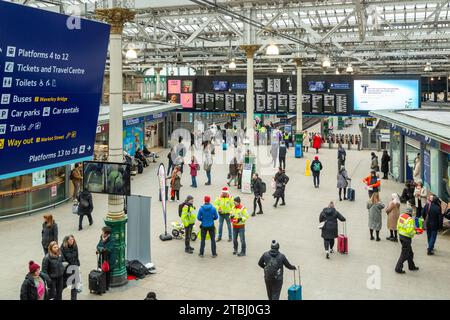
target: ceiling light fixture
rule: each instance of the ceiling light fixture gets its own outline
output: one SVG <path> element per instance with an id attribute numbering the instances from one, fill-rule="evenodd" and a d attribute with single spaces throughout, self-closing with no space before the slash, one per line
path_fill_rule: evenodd
<path id="1" fill-rule="evenodd" d="M 281 65 L 278 65 L 276 72 L 279 73 L 283 73 L 283 69 Z"/>
<path id="2" fill-rule="evenodd" d="M 346 72 L 349 73 L 353 73 L 353 71 L 354 71 L 351 63 L 349 63 L 346 69 Z"/>
<path id="3" fill-rule="evenodd" d="M 335 74 L 338 75 L 340 74 L 339 69 L 340 68 L 336 68 Z"/>
<path id="4" fill-rule="evenodd" d="M 131 43 L 128 45 L 128 49 L 125 56 L 127 58 L 125 59 L 132 60 L 137 59 L 137 53 L 135 49 L 135 47 L 133 43 Z"/>
<path id="5" fill-rule="evenodd" d="M 226 73 L 226 71 L 225 66 L 222 66 L 220 70 L 221 73 Z"/>
<path id="6" fill-rule="evenodd" d="M 266 51 L 266 55 L 269 55 L 274 56 L 279 55 L 279 48 L 276 44 L 272 43 L 268 46 L 267 45 Z"/>
<path id="7" fill-rule="evenodd" d="M 330 58 L 327 56 L 325 56 L 323 61 L 322 62 L 322 66 L 323 68 L 327 68 L 331 67 L 331 65 Z"/>
<path id="8" fill-rule="evenodd" d="M 433 70 L 431 66 L 431 63 L 429 62 L 427 62 L 425 68 L 424 66 L 424 71 L 427 72 L 429 72 Z"/>
<path id="9" fill-rule="evenodd" d="M 235 60 L 233 57 L 230 62 L 228 67 L 230 68 L 228 69 L 235 70 L 237 66 L 236 65 Z"/>

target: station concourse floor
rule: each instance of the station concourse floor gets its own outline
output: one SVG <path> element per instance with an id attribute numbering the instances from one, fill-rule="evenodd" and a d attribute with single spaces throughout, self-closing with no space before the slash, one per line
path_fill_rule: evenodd
<path id="1" fill-rule="evenodd" d="M 107 196 L 94 194 L 94 225 L 90 227 L 85 217 L 83 232 L 78 231 L 78 217 L 71 213 L 72 203 L 68 203 L 54 209 L 32 215 L 0 221 L 1 242 L 0 247 L 0 299 L 18 299 L 21 284 L 28 270 L 28 261 L 32 259 L 41 264 L 42 254 L 40 233 L 43 213 L 54 214 L 59 227 L 59 242 L 65 235 L 74 234 L 78 241 L 84 290 L 79 296 L 79 300 L 122 299 L 143 299 L 150 290 L 156 292 L 158 299 L 191 299 L 198 300 L 225 299 L 267 299 L 262 270 L 257 264 L 261 254 L 270 248 L 271 240 L 276 239 L 280 244 L 280 251 L 286 255 L 291 264 L 300 265 L 304 299 L 450 299 L 450 236 L 438 236 L 435 256 L 426 256 L 426 234 L 416 236 L 413 241 L 416 265 L 421 269 L 416 272 L 409 272 L 405 263 L 406 274 L 400 276 L 393 271 L 400 252 L 400 243 L 387 242 L 386 215 L 383 211 L 383 227 L 380 242 L 369 241 L 368 214 L 366 209 L 367 191 L 363 189 L 362 178 L 368 174 L 370 165 L 370 151 L 347 150 L 346 168 L 353 179 L 353 186 L 356 190 L 356 202 L 339 201 L 336 185 L 337 149 L 321 148 L 319 156 L 324 166 L 319 190 L 314 188 L 311 176 L 305 176 L 305 159 L 312 160 L 315 152 L 310 149 L 303 159 L 295 159 L 291 147 L 288 153 L 286 173 L 291 178 L 286 189 L 286 206 L 274 209 L 270 175 L 263 175 L 268 191 L 263 202 L 264 214 L 250 217 L 246 227 L 247 257 L 237 257 L 232 254 L 232 244 L 227 241 L 227 231 L 224 225 L 224 241 L 217 244 L 218 258 L 211 259 L 210 242 L 206 243 L 205 257 L 201 260 L 198 256 L 200 241 L 192 242 L 195 252 L 191 255 L 184 253 L 184 240 L 160 241 L 159 236 L 163 231 L 163 220 L 161 204 L 158 200 L 157 164 L 151 164 L 142 174 L 133 178 L 131 193 L 152 196 L 151 231 L 151 253 L 157 272 L 141 280 L 129 282 L 126 286 L 111 289 L 109 293 L 101 296 L 90 294 L 87 287 L 88 272 L 96 266 L 95 249 L 107 210 Z M 350 251 L 348 255 L 332 254 L 330 260 L 325 259 L 323 243 L 318 226 L 318 217 L 321 211 L 331 200 L 335 201 L 337 210 L 346 216 Z M 181 200 L 191 193 L 195 199 L 195 205 L 199 209 L 205 195 L 210 195 L 214 201 L 225 184 L 229 165 L 214 164 L 212 172 L 212 186 L 205 186 L 206 176 L 202 169 L 199 173 L 197 190 L 190 187 L 191 179 L 186 168 L 182 179 Z M 387 203 L 393 192 L 402 193 L 402 184 L 391 181 L 382 180 L 381 194 L 383 203 Z M 367 282 L 371 274 L 367 273 L 374 266 L 380 267 L 380 289 L 368 289 Z M 281 299 L 287 299 L 287 289 L 293 282 L 293 273 L 285 268 Z M 169 233 L 170 222 L 178 220 L 178 202 L 168 202 Z M 253 202 L 252 195 L 244 194 L 231 187 L 232 196 L 239 195 L 251 213 Z M 69 289 L 63 292 L 64 299 L 70 299 Z M 166 163 L 166 151 L 159 159 Z M 219 157 L 222 151 L 217 148 L 215 158 Z"/>

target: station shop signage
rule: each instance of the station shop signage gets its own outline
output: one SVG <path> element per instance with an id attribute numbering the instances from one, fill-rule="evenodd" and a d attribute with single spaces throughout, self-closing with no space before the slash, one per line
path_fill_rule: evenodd
<path id="1" fill-rule="evenodd" d="M 95 139 L 110 28 L 107 24 L 81 19 L 80 29 L 68 29 L 69 16 L 7 2 L 0 1 L 0 179 L 16 176 L 89 159 L 93 156 Z"/>
<path id="2" fill-rule="evenodd" d="M 400 133 L 405 136 L 407 136 L 415 140 L 419 141 L 423 143 L 431 146 L 437 148 L 439 147 L 439 142 L 427 136 L 418 133 L 409 129 L 404 128 L 396 125 L 395 124 L 391 124 L 391 130 L 396 131 Z"/>

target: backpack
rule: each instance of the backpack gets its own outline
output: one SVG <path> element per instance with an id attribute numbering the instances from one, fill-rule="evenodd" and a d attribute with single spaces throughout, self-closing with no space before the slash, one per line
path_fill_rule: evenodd
<path id="1" fill-rule="evenodd" d="M 183 203 L 180 204 L 178 208 L 178 213 L 180 218 L 182 215 L 182 211 L 184 207 L 184 206 L 187 204 L 183 202 Z"/>
<path id="2" fill-rule="evenodd" d="M 261 182 L 261 192 L 262 194 L 266 193 L 267 188 L 266 187 L 266 183 L 262 181 Z"/>
<path id="3" fill-rule="evenodd" d="M 279 280 L 281 277 L 281 269 L 282 267 L 279 261 L 276 257 L 270 256 L 270 258 L 264 269 L 265 278 L 268 279 L 272 279 Z"/>
<path id="4" fill-rule="evenodd" d="M 140 279 L 144 278 L 147 275 L 151 273 L 148 270 L 140 261 L 136 260 L 131 260 L 133 261 L 127 261 L 126 264 L 127 274 L 135 276 Z"/>
<path id="5" fill-rule="evenodd" d="M 313 165 L 313 171 L 315 172 L 319 172 L 321 170 L 320 166 L 321 168 L 320 162 L 315 162 Z"/>

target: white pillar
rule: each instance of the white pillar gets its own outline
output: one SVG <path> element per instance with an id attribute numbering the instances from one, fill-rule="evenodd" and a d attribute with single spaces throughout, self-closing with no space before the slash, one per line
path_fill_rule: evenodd
<path id="1" fill-rule="evenodd" d="M 302 88 L 302 60 L 298 58 L 294 59 L 296 63 L 296 71 L 297 79 L 296 92 L 297 96 L 296 109 L 296 132 L 300 134 L 303 130 L 302 123 L 303 125 L 302 104 L 302 93 L 303 95 Z"/>
<path id="2" fill-rule="evenodd" d="M 161 67 L 158 67 L 154 68 L 156 75 L 156 91 L 155 98 L 157 99 L 161 99 L 161 88 L 160 73 L 162 70 L 162 68 Z"/>

